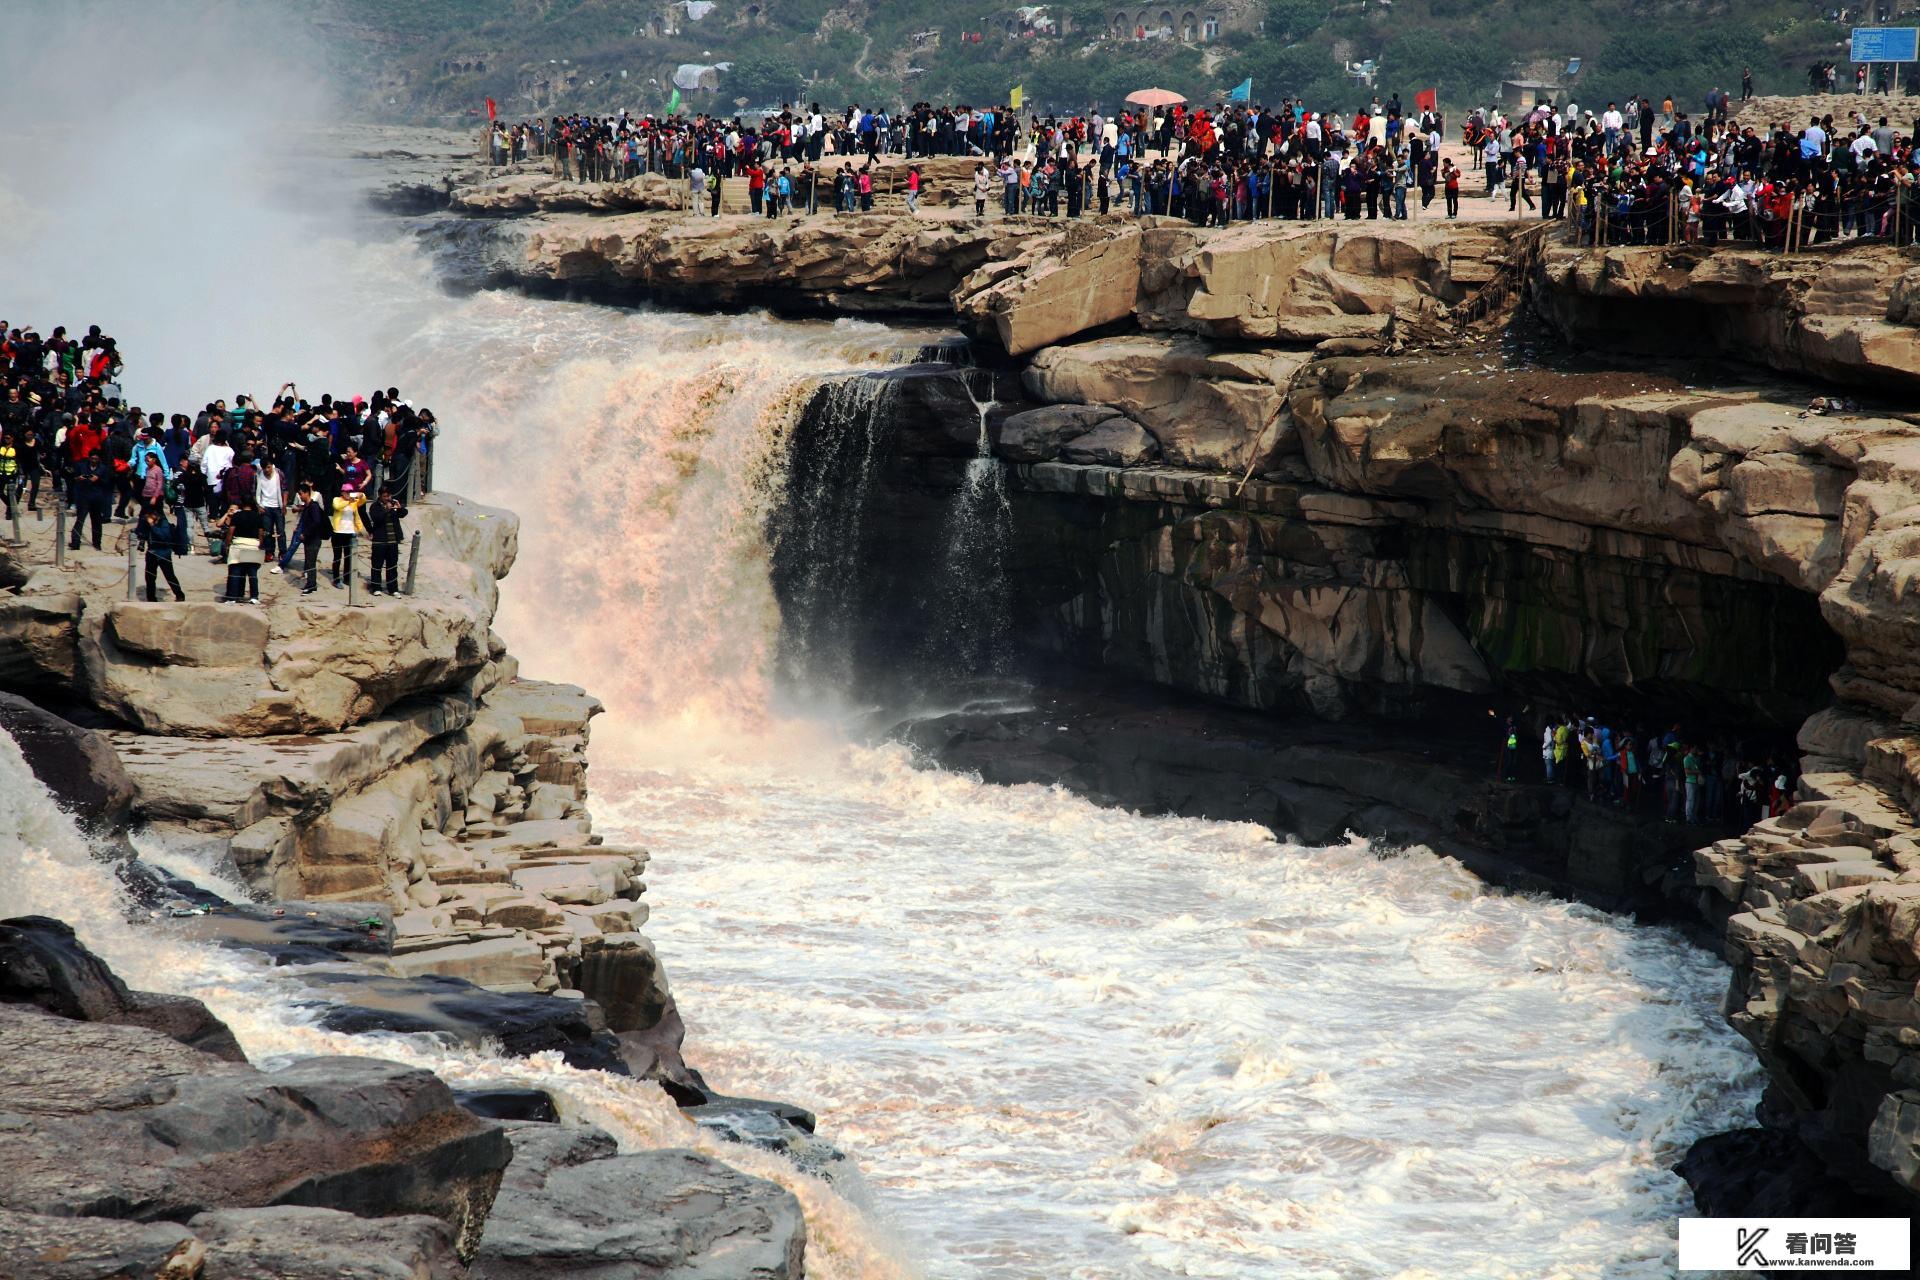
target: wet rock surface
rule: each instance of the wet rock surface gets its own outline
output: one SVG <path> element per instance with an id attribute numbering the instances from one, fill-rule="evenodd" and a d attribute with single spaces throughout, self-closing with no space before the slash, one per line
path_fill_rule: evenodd
<path id="1" fill-rule="evenodd" d="M 566 999 L 538 994 L 494 992 L 458 978 L 435 973 L 397 979 L 366 973 L 332 972 L 306 974 L 303 981 L 326 1001 L 316 1005 L 322 1027 L 347 1033 L 431 1033 L 452 1043 L 476 1046 L 492 1040 L 510 1058 L 556 1051 L 568 1065 L 581 1069 L 629 1073 L 600 1007 L 589 999 Z"/>
<path id="2" fill-rule="evenodd" d="M 458 1108 L 446 1086 L 427 1071 L 373 1059 L 305 1057 L 271 1073 L 220 1060 L 141 1028 L 74 1022 L 17 1006 L 0 1006 L 0 1059 L 8 1064 L 3 1107 L 24 1120 L 0 1133 L 0 1155 L 9 1170 L 0 1203 L 19 1212 L 177 1222 L 215 1208 L 297 1204 L 370 1216 L 417 1213 L 438 1218 L 470 1246 L 511 1152 L 500 1132 Z"/>
<path id="3" fill-rule="evenodd" d="M 503 1086 L 456 1089 L 453 1094 L 460 1105 L 472 1113 L 485 1119 L 545 1123 L 557 1123 L 559 1118 L 552 1097 L 542 1090 L 518 1086 Z"/>
<path id="4" fill-rule="evenodd" d="M 589 1126 L 509 1125 L 515 1154 L 471 1272 L 479 1280 L 540 1280 L 557 1273 L 594 1276 L 598 1280 L 796 1280 L 804 1274 L 805 1224 L 793 1194 L 771 1183 L 739 1173 L 702 1154 L 677 1148 L 618 1155 L 612 1137 Z"/>
<path id="5" fill-rule="evenodd" d="M 1845 1177 L 1792 1134 L 1778 1129 L 1753 1128 L 1712 1135 L 1693 1144 L 1674 1171 L 1690 1185 L 1698 1212 L 1710 1217 L 1908 1216 L 1912 1209 L 1877 1170 L 1864 1165 L 1849 1171 L 1854 1176 Z"/>
<path id="6" fill-rule="evenodd" d="M 112 836 L 125 830 L 136 791 L 108 737 L 98 732 L 72 723 L 14 694 L 0 692 L 0 730 L 11 735 L 31 768 L 59 804 L 96 836 Z M 0 640 L 0 651 L 8 647 Z"/>
<path id="7" fill-rule="evenodd" d="M 199 1001 L 190 997 L 130 990 L 105 963 L 85 948 L 64 922 L 41 917 L 22 917 L 0 922 L 0 1002 L 29 1005 L 70 1020 L 147 1028 L 227 1062 L 247 1061 L 231 1030 Z"/>

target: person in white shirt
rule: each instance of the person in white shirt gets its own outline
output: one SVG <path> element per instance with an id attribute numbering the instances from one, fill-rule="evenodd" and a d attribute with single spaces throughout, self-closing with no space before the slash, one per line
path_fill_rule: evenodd
<path id="1" fill-rule="evenodd" d="M 216 513 L 225 507 L 221 482 L 227 470 L 233 465 L 235 450 L 226 442 L 224 429 L 216 427 L 212 431 L 202 459 L 202 467 L 208 483 L 210 513 Z"/>
<path id="2" fill-rule="evenodd" d="M 277 556 L 284 546 L 286 536 L 284 503 L 285 499 L 283 477 L 270 457 L 263 455 L 257 469 L 255 485 L 255 500 L 263 518 L 263 552 L 267 561 L 274 562 L 270 572 L 276 574 L 282 572 L 277 563 Z"/>

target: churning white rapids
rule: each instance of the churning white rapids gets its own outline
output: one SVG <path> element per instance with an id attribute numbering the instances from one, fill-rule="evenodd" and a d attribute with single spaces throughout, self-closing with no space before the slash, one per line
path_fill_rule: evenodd
<path id="1" fill-rule="evenodd" d="M 808 1104 L 864 1171 L 881 1233 L 929 1277 L 1667 1276 L 1686 1189 L 1667 1169 L 1696 1136 L 1745 1123 L 1757 1094 L 1751 1056 L 1717 1014 L 1724 969 L 1671 934 L 1556 901 L 1495 893 L 1431 854 L 1380 856 L 1360 844 L 1306 849 L 1251 826 L 1128 815 L 1037 786 L 1002 788 L 914 764 L 900 747 L 857 747 L 825 724 L 784 712 L 771 680 L 778 621 L 762 528 L 781 473 L 783 437 L 818 377 L 886 361 L 902 341 L 876 326 L 634 312 L 491 293 L 449 299 L 419 283 L 420 263 L 378 251 L 387 298 L 369 311 L 403 391 L 441 415 L 445 486 L 522 516 L 521 561 L 507 583 L 500 629 L 530 675 L 582 683 L 609 705 L 594 729 L 593 801 L 600 828 L 651 847 L 652 932 L 689 1026 L 688 1058 L 722 1088 Z M 568 1109 L 611 1124 L 613 1093 L 559 1071 Z M 839 1227 L 821 1272 L 872 1275 Z M 242 1033 L 288 1048 L 290 1033 L 247 1017 Z"/>

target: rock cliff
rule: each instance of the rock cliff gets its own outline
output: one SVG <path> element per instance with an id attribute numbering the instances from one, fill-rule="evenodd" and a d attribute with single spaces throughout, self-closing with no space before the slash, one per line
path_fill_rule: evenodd
<path id="1" fill-rule="evenodd" d="M 1538 311 L 1569 341 L 1581 347 L 1659 353 L 1699 351 L 1839 384 L 1910 394 L 1920 387 L 1920 262 L 1889 246 L 1850 246 L 1788 256 L 1747 249 L 1705 249 L 1700 247 L 1581 249 L 1561 245 L 1546 247 L 1538 261 L 1539 285 L 1532 293 Z"/>
<path id="2" fill-rule="evenodd" d="M 983 264 L 955 291 L 955 309 L 1015 367 L 905 370 L 867 378 L 871 429 L 850 443 L 874 455 L 849 535 L 857 648 L 870 673 L 919 664 L 982 608 L 1002 611 L 1002 633 L 1032 657 L 1264 713 L 1353 726 L 1205 717 L 1062 692 L 1033 714 L 955 714 L 910 730 L 940 757 L 1006 781 L 1059 780 L 1125 803 L 1254 819 L 1316 839 L 1354 829 L 1433 845 L 1501 878 L 1701 922 L 1720 933 L 1736 975 L 1732 1010 L 1775 1078 L 1766 1120 L 1852 1176 L 1915 1188 L 1920 1008 L 1910 1000 L 1920 918 L 1897 905 L 1920 871 L 1908 861 L 1917 746 L 1902 728 L 1920 695 L 1905 588 L 1920 487 L 1920 422 L 1895 392 L 1916 377 L 1909 257 L 1886 250 L 1787 259 L 1675 248 L 1579 253 L 1509 232 L 1436 249 L 1421 228 L 1204 231 L 1150 226 L 1066 232 Z M 1491 736 L 1467 728 L 1494 709 L 1527 707 L 1696 724 L 1801 743 L 1801 807 L 1737 840 L 1635 822 L 1559 793 L 1488 783 Z M 1006 498 L 1003 578 L 954 596 L 922 585 L 962 509 L 982 405 Z M 853 471 L 846 428 L 803 428 L 797 441 L 798 491 L 818 493 L 821 469 Z M 791 627 L 807 627 L 822 577 L 786 569 L 780 577 Z M 1479 321 L 1509 324 L 1498 342 Z"/>
<path id="3" fill-rule="evenodd" d="M 651 298 L 697 307 L 754 304 L 789 310 L 953 317 L 1017 356 L 1099 327 L 1124 323 L 1239 341 L 1307 341 L 1443 335 L 1475 317 L 1506 289 L 1538 231 L 1515 224 L 1374 224 L 1361 230 L 1322 223 L 1260 222 L 1212 231 L 1178 219 L 1110 216 L 1066 224 L 1033 217 L 981 222 L 869 214 L 783 219 L 640 212 L 606 214 L 547 212 L 474 226 L 487 243 L 485 278 L 537 289 L 572 289 L 617 301 Z M 487 201 L 517 200 L 518 187 L 495 183 Z"/>
<path id="4" fill-rule="evenodd" d="M 1920 275 L 1910 254 L 1873 245 L 1784 256 L 1687 246 L 1580 250 L 1538 224 L 1256 224 L 1209 230 L 1166 219 L 916 221 L 882 215 L 786 221 L 563 213 L 489 225 L 493 279 L 613 297 L 954 317 L 975 339 L 984 368 L 900 370 L 824 399 L 796 434 L 790 510 L 776 522 L 775 572 L 795 653 L 824 653 L 842 639 L 868 673 L 974 665 L 998 643 L 1130 686 L 1195 695 L 1234 712 L 1135 707 L 1122 692 L 1052 697 L 1039 712 L 950 715 L 911 731 L 924 746 L 1002 780 L 1058 780 L 1121 802 L 1258 820 L 1320 839 L 1351 829 L 1433 844 L 1505 879 L 1707 923 L 1736 971 L 1730 1011 L 1771 1071 L 1767 1150 L 1814 1150 L 1867 1191 L 1920 1187 L 1920 1006 L 1911 998 L 1920 916 L 1906 909 L 1919 746 L 1903 728 L 1920 698 L 1908 599 L 1920 434 L 1907 399 L 1920 381 Z M 1729 733 L 1800 735 L 1800 805 L 1738 838 L 1643 824 L 1560 792 L 1487 781 L 1485 717 L 1494 708 L 1590 712 L 1655 724 L 1679 716 Z M 963 591 L 928 588 L 962 519 L 1006 522 L 968 545 L 1005 549 Z M 971 508 L 983 425 L 1005 506 Z M 864 404 L 866 431 L 824 420 Z"/>
<path id="5" fill-rule="evenodd" d="M 0 687 L 0 720 L 59 798 L 90 818 L 99 847 L 162 928 L 301 967 L 315 1022 L 333 1031 L 422 1033 L 481 1052 L 557 1055 L 574 1068 L 651 1077 L 683 1106 L 728 1107 L 680 1060 L 681 1023 L 646 925 L 644 849 L 606 844 L 591 828 L 585 780 L 588 723 L 601 706 L 580 689 L 525 680 L 490 625 L 516 547 L 516 518 L 442 493 L 411 507 L 420 545 L 410 593 L 349 606 L 342 594 L 300 596 L 292 578 L 267 579 L 259 607 L 213 601 L 220 566 L 182 558 L 183 603 L 133 600 L 119 551 L 55 553 L 53 520 L 26 525 L 26 542 L 0 549 Z M 484 1251 L 481 1236 L 512 1149 L 501 1129 L 475 1119 L 431 1072 L 372 1059 L 312 1058 L 261 1073 L 198 1001 L 129 990 L 56 921 L 0 923 L 0 1108 L 22 1119 L 0 1134 L 14 1177 L 0 1201 L 0 1270 L 15 1276 L 138 1274 L 193 1278 L 375 1274 L 445 1277 L 550 1274 L 593 1254 L 605 1275 L 727 1274 L 737 1258 L 767 1277 L 800 1275 L 806 1232 L 792 1195 L 696 1153 L 576 1152 L 563 1175 L 621 1203 L 656 1202 L 660 1228 L 640 1241 L 581 1207 L 574 1236 L 556 1241 L 554 1207 L 510 1192 Z M 130 855 L 159 846 L 249 885 L 259 903 L 218 904 Z M 61 1270 L 58 1257 L 95 1259 L 98 1270 Z"/>

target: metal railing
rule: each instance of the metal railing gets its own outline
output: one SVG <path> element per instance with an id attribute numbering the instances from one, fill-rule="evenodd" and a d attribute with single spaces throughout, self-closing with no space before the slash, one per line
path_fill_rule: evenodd
<path id="1" fill-rule="evenodd" d="M 432 450 L 431 439 L 422 441 L 422 451 L 409 458 L 404 471 L 396 476 L 396 469 L 377 464 L 368 490 L 377 494 L 388 483 L 399 489 L 404 504 L 411 507 L 430 492 L 428 474 Z M 84 516 L 71 510 L 72 495 L 64 488 L 52 491 L 53 521 L 47 522 L 44 513 L 37 528 L 53 532 L 52 565 L 57 572 L 71 572 L 77 567 L 70 563 L 69 537 L 76 537 Z M 125 552 L 122 588 L 126 602 L 142 599 L 140 543 L 136 535 L 138 525 L 130 521 L 120 531 L 114 553 Z M 417 529 L 409 535 L 403 587 L 393 594 L 411 597 L 417 593 L 422 537 Z M 362 604 L 357 569 L 360 558 L 358 544 L 363 540 L 356 536 L 349 539 L 347 557 L 347 605 L 354 608 Z M 12 535 L 0 540 L 22 550 L 32 545 L 31 535 L 22 529 L 18 501 L 6 522 L 0 526 Z M 278 548 L 279 554 L 288 554 L 284 544 Z"/>
<path id="2" fill-rule="evenodd" d="M 1684 202 L 1670 198 L 1654 206 L 1637 203 L 1622 213 L 1616 200 L 1591 201 L 1578 219 L 1570 219 L 1566 243 L 1582 247 L 1696 245 L 1702 247 L 1754 247 L 1789 254 L 1820 247 L 1844 248 L 1886 245 L 1909 247 L 1920 241 L 1920 195 L 1909 195 L 1835 209 L 1803 196 L 1795 199 L 1782 217 L 1749 206 L 1740 211 L 1703 207 L 1697 220 Z"/>

